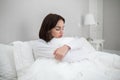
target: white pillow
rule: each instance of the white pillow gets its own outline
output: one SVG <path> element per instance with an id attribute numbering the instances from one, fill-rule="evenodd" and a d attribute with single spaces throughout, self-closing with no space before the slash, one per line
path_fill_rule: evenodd
<path id="1" fill-rule="evenodd" d="M 30 47 L 29 42 L 16 41 L 12 43 L 15 45 L 13 45 L 14 49 L 13 48 L 14 52 L 14 56 L 16 69 L 18 77 L 22 76 L 27 69 L 33 64 L 34 60 L 31 45 Z"/>
<path id="2" fill-rule="evenodd" d="M 17 80 L 16 70 L 15 67 L 13 55 L 13 46 L 2 44 L 0 44 L 0 80 Z"/>

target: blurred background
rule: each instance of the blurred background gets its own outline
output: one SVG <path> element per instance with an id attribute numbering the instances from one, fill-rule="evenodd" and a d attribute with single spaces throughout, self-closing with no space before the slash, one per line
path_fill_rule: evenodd
<path id="1" fill-rule="evenodd" d="M 60 15 L 64 17 L 66 21 L 65 26 L 65 35 L 63 36 L 81 37 L 85 37 L 86 39 L 89 35 L 89 29 L 91 30 L 91 37 L 93 38 L 100 39 L 104 40 L 104 49 L 107 50 L 111 50 L 120 51 L 120 6 L 120 0 L 0 0 L 0 43 L 2 43 L 7 44 L 17 40 L 26 41 L 38 39 L 38 35 L 39 31 L 42 21 L 47 14 L 51 13 L 55 13 Z M 88 13 L 92 13 L 94 15 L 96 23 L 98 24 L 94 27 L 89 28 L 84 25 L 84 15 Z"/>

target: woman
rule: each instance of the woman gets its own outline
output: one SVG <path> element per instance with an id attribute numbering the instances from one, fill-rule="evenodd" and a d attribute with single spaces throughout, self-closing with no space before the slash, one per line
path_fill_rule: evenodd
<path id="1" fill-rule="evenodd" d="M 53 38 L 61 38 L 63 36 L 64 28 L 65 19 L 61 16 L 56 14 L 48 14 L 43 21 L 39 34 L 39 38 L 45 40 L 47 42 L 48 42 Z M 55 52 L 53 54 L 56 56 L 54 57 L 58 60 L 61 60 L 63 58 L 70 48 L 69 46 L 65 45 L 55 50 Z"/>
<path id="2" fill-rule="evenodd" d="M 73 61 L 73 59 L 76 60 L 79 58 L 79 60 L 81 59 L 79 53 L 80 55 L 80 52 L 85 54 L 85 53 L 89 53 L 87 52 L 85 52 L 86 50 L 90 52 L 90 50 L 93 51 L 95 51 L 93 47 L 83 38 L 77 39 L 70 37 L 63 37 L 64 32 L 64 28 L 65 20 L 62 16 L 55 14 L 48 14 L 43 21 L 39 34 L 39 38 L 40 38 L 36 43 L 33 48 L 36 59 L 41 57 L 54 58 L 59 61 L 64 60 L 64 61 L 69 59 L 69 61 Z M 81 49 L 79 48 L 85 47 L 86 47 L 86 46 L 90 48 L 88 49 L 89 48 L 83 49 Z M 85 56 L 88 57 L 88 54 Z M 80 49 L 80 50 L 76 50 L 76 49 Z M 75 52 L 74 53 L 74 54 L 71 53 Z M 44 50 L 43 48 L 44 46 Z M 84 52 L 82 51 L 84 50 Z M 66 55 L 67 53 L 67 57 Z M 74 55 L 74 59 L 73 57 Z"/>
<path id="3" fill-rule="evenodd" d="M 43 21 L 39 34 L 39 40 L 36 40 L 32 42 L 33 51 L 35 56 L 36 61 L 35 62 L 27 71 L 24 75 L 19 78 L 19 80 L 120 80 L 119 73 L 120 75 L 120 57 L 116 55 L 114 55 L 107 53 L 99 52 L 94 49 L 89 43 L 86 39 L 82 38 L 76 38 L 66 37 L 62 37 L 64 32 L 64 27 L 65 21 L 63 17 L 59 15 L 55 14 L 48 14 Z"/>

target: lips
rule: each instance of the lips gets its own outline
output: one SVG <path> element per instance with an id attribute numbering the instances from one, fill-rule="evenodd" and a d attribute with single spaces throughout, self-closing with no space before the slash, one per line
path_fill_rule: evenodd
<path id="1" fill-rule="evenodd" d="M 62 35 L 58 36 L 60 37 L 64 36 Z"/>

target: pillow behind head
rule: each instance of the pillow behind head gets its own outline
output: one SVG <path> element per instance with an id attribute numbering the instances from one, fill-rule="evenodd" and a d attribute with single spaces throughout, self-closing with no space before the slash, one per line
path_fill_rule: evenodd
<path id="1" fill-rule="evenodd" d="M 15 67 L 13 55 L 13 46 L 2 44 L 0 44 L 0 80 L 17 80 L 16 70 Z"/>

